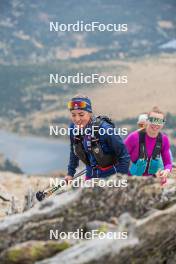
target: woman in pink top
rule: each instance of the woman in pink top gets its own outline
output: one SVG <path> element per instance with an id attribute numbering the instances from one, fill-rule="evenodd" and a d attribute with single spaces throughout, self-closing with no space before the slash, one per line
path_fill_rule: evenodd
<path id="1" fill-rule="evenodd" d="M 125 144 L 128 150 L 132 164 L 130 167 L 129 174 L 133 175 L 144 176 L 155 175 L 160 178 L 162 183 L 166 182 L 168 175 L 172 169 L 172 164 L 170 152 L 170 145 L 168 137 L 164 134 L 160 132 L 164 125 L 165 121 L 165 117 L 164 113 L 160 111 L 157 107 L 154 107 L 150 113 L 149 111 L 146 127 L 143 131 L 136 131 L 129 134 L 125 140 Z M 163 164 L 160 162 L 162 157 Z"/>

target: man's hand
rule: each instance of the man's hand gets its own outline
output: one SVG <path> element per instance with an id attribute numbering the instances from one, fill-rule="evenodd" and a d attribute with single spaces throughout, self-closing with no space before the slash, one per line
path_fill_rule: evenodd
<path id="1" fill-rule="evenodd" d="M 73 178 L 72 176 L 66 175 L 68 176 L 64 176 L 66 177 L 64 178 L 67 183 L 68 184 L 72 182 Z"/>
<path id="2" fill-rule="evenodd" d="M 167 183 L 167 179 L 170 172 L 170 170 L 168 169 L 164 170 L 159 170 L 156 174 L 157 178 L 161 179 L 160 180 L 160 184 L 162 185 L 165 185 Z"/>

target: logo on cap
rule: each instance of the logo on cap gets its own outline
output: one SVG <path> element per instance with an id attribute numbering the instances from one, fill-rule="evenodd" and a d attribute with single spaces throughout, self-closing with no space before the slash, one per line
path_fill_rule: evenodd
<path id="1" fill-rule="evenodd" d="M 78 109 L 78 104 L 74 104 L 74 109 Z"/>

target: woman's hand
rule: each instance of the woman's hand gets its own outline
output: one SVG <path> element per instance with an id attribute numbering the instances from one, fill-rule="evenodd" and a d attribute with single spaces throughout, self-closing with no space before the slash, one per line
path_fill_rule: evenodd
<path id="1" fill-rule="evenodd" d="M 73 178 L 72 176 L 68 175 L 66 176 L 64 177 L 66 178 L 64 178 L 67 183 L 68 184 L 72 182 Z"/>
<path id="2" fill-rule="evenodd" d="M 170 170 L 168 169 L 164 170 L 159 170 L 156 174 L 157 178 L 161 179 L 160 180 L 160 184 L 162 185 L 165 185 L 167 183 L 167 179 L 170 172 Z"/>

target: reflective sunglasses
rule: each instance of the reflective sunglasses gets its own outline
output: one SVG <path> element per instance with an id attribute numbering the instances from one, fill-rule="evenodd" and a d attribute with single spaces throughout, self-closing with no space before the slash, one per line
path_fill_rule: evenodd
<path id="1" fill-rule="evenodd" d="M 68 109 L 82 109 L 86 107 L 86 102 L 82 101 L 71 101 L 69 102 L 68 103 Z"/>
<path id="2" fill-rule="evenodd" d="M 148 119 L 151 124 L 158 125 L 163 125 L 165 122 L 165 120 L 160 118 L 153 117 L 149 117 Z"/>

